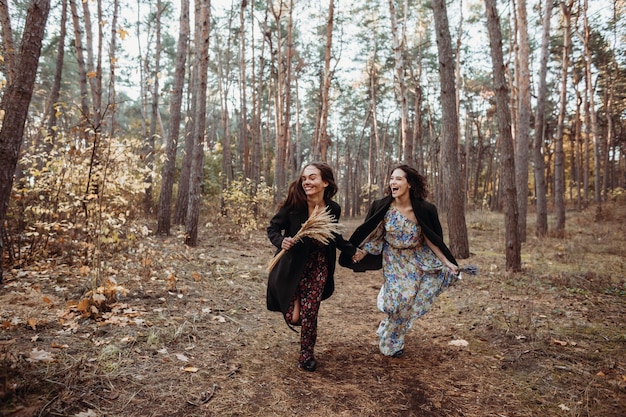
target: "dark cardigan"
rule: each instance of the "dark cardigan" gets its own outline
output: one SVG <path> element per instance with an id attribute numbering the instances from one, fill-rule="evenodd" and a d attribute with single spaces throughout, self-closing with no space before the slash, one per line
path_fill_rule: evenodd
<path id="1" fill-rule="evenodd" d="M 294 295 L 308 258 L 312 242 L 310 238 L 304 238 L 284 254 L 269 274 L 267 290 L 267 308 L 271 311 L 280 311 L 285 314 Z M 276 253 L 280 252 L 282 242 L 285 237 L 292 237 L 298 232 L 302 225 L 308 218 L 308 208 L 298 210 L 282 207 L 271 220 L 266 232 L 271 242 L 277 249 Z M 347 241 L 339 234 L 335 234 L 335 239 L 325 246 L 326 258 L 328 265 L 328 276 L 322 296 L 323 300 L 329 298 L 334 291 L 334 275 L 336 260 L 336 253 L 337 247 L 351 258 L 357 249 Z M 342 212 L 339 204 L 333 201 L 326 201 L 330 214 L 334 216 L 337 223 Z"/>
<path id="2" fill-rule="evenodd" d="M 411 198 L 411 202 L 413 210 L 423 233 L 427 236 L 429 240 L 439 248 L 447 259 L 454 264 L 458 266 L 457 262 L 444 242 L 442 227 L 440 223 L 437 211 L 436 206 L 422 199 Z M 383 221 L 386 213 L 393 201 L 393 197 L 389 196 L 373 202 L 364 221 L 353 233 L 349 240 L 354 246 L 360 246 L 367 241 L 370 236 L 377 230 Z M 376 270 L 382 268 L 382 255 L 375 255 L 367 254 L 362 260 L 355 264 L 347 253 L 342 253 L 339 259 L 339 265 L 352 269 L 356 272 L 363 272 L 369 270 Z"/>

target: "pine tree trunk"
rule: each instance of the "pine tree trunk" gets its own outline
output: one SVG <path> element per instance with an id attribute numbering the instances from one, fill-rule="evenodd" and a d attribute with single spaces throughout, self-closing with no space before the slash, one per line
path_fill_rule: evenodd
<path id="1" fill-rule="evenodd" d="M 159 206 L 157 220 L 157 234 L 166 235 L 170 235 L 171 217 L 171 210 L 177 147 L 180 130 L 182 102 L 185 77 L 187 51 L 189 40 L 189 0 L 181 0 L 181 10 L 179 22 L 179 34 L 177 47 L 174 80 L 169 109 L 170 117 L 170 122 L 166 146 L 166 157 L 163 164 L 162 173 L 161 188 L 159 198 Z"/>
<path id="2" fill-rule="evenodd" d="M 526 242 L 526 223 L 528 200 L 528 187 L 529 175 L 528 168 L 529 160 L 530 126 L 531 112 L 530 79 L 529 61 L 530 53 L 528 34 L 528 30 L 526 0 L 518 0 L 517 9 L 519 40 L 518 60 L 519 66 L 519 73 L 516 79 L 518 87 L 518 125 L 516 145 L 516 184 L 518 197 L 519 213 L 519 234 L 522 242 Z"/>
<path id="3" fill-rule="evenodd" d="M 441 93 L 442 113 L 441 132 L 442 174 L 443 180 L 446 185 L 443 190 L 447 208 L 447 220 L 450 239 L 450 249 L 454 256 L 463 259 L 469 257 L 469 245 L 465 221 L 463 184 L 459 167 L 459 157 L 458 153 L 459 145 L 459 122 L 457 110 L 457 96 L 456 92 L 453 53 L 445 0 L 431 0 L 434 16 L 438 50 Z"/>
<path id="4" fill-rule="evenodd" d="M 514 149 L 511 128 L 508 91 L 506 85 L 505 73 L 502 48 L 502 38 L 499 17 L 496 7 L 496 0 L 485 0 L 487 22 L 492 60 L 498 124 L 498 128 L 500 135 L 500 146 L 502 174 L 501 179 L 501 187 L 504 192 L 505 237 L 506 271 L 521 271 L 521 243 L 519 237 L 517 194 L 516 195 L 515 176 Z"/>
<path id="5" fill-rule="evenodd" d="M 547 214 L 547 195 L 545 171 L 545 162 L 543 153 L 545 109 L 545 105 L 547 90 L 546 84 L 547 72 L 547 64 L 549 56 L 550 32 L 550 23 L 553 0 L 546 0 L 545 13 L 543 17 L 543 28 L 538 89 L 537 90 L 537 107 L 535 112 L 534 139 L 534 145 L 533 150 L 536 209 L 536 237 L 542 237 L 546 236 L 548 231 Z"/>
<path id="6" fill-rule="evenodd" d="M 563 52 L 561 74 L 560 100 L 555 141 L 554 182 L 554 189 L 556 216 L 555 230 L 558 235 L 563 236 L 565 227 L 565 159 L 563 147 L 567 98 L 567 80 L 568 76 L 571 41 L 570 33 L 572 0 L 567 4 L 561 2 L 561 9 L 564 20 L 562 24 L 563 28 Z"/>
<path id="7" fill-rule="evenodd" d="M 16 68 L 15 56 L 16 56 L 13 33 L 10 17 L 10 13 L 7 0 L 0 0 L 0 27 L 2 31 L 3 53 L 4 51 L 4 62 L 6 69 L 7 80 L 9 84 L 14 80 Z"/>
<path id="8" fill-rule="evenodd" d="M 185 244 L 192 247 L 198 246 L 198 227 L 201 201 L 201 184 L 203 176 L 204 146 L 204 138 L 206 122 L 206 104 L 208 77 L 209 55 L 210 15 L 210 0 L 195 0 L 200 2 L 200 12 L 197 16 L 196 31 L 200 30 L 200 43 L 195 45 L 197 49 L 196 64 L 198 71 L 198 79 L 194 89 L 196 108 L 195 117 L 193 154 L 191 164 L 189 190 L 189 200 L 185 226 Z"/>
<path id="9" fill-rule="evenodd" d="M 332 49 L 332 37 L 334 18 L 334 0 L 330 0 L 329 5 L 328 19 L 326 29 L 326 42 L 325 47 L 324 70 L 321 92 L 320 105 L 319 137 L 317 141 L 320 149 L 319 153 L 321 161 L 327 161 L 327 153 L 330 142 L 328 135 L 327 129 L 329 109 L 329 93 L 332 76 L 331 71 L 330 64 Z"/>
<path id="10" fill-rule="evenodd" d="M 146 172 L 144 177 L 144 181 L 147 185 L 144 195 L 144 213 L 148 215 L 153 213 L 153 183 L 154 171 L 155 147 L 157 132 L 157 122 L 159 118 L 159 94 L 160 96 L 159 84 L 161 48 L 161 23 L 162 5 L 161 0 L 156 0 L 155 25 L 154 65 L 152 73 L 152 97 L 151 106 L 150 125 L 148 134 L 144 141 L 143 154 L 143 161 L 146 167 Z"/>
<path id="11" fill-rule="evenodd" d="M 17 164 L 30 102 L 32 97 L 35 82 L 45 29 L 50 7 L 50 0 L 34 0 L 27 12 L 19 53 L 16 57 L 15 77 L 7 85 L 0 105 L 0 109 L 5 113 L 0 130 L 0 283 L 2 280 L 2 236 L 4 236 L 4 225 L 13 183 L 13 176 Z"/>
<path id="12" fill-rule="evenodd" d="M 393 42 L 393 47 L 395 62 L 395 83 L 397 90 L 397 97 L 401 110 L 401 118 L 400 122 L 401 126 L 400 132 L 401 136 L 401 148 L 400 152 L 401 159 L 410 165 L 414 165 L 413 151 L 410 136 L 408 120 L 408 102 L 405 76 L 404 51 L 404 46 L 403 37 L 398 28 L 398 22 L 394 0 L 388 0 L 390 12 L 391 27 Z"/>

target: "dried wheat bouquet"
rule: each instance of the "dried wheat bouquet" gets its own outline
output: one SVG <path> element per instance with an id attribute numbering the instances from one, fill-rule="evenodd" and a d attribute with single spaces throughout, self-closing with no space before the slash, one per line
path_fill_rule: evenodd
<path id="1" fill-rule="evenodd" d="M 322 208 L 316 205 L 308 219 L 304 222 L 299 230 L 292 238 L 297 242 L 306 237 L 316 240 L 324 244 L 328 244 L 334 237 L 333 233 L 339 233 L 340 225 L 334 221 L 336 220 L 334 216 L 330 214 L 327 207 Z M 267 268 L 268 272 L 272 270 L 287 250 L 283 249 L 271 260 Z"/>

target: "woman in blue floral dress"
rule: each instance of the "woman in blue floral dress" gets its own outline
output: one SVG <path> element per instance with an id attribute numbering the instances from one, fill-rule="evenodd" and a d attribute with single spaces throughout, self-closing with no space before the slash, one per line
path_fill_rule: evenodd
<path id="1" fill-rule="evenodd" d="M 384 282 L 377 297 L 377 308 L 387 315 L 378 326 L 379 348 L 384 356 L 400 357 L 404 351 L 404 338 L 413 321 L 426 313 L 438 295 L 458 279 L 459 268 L 456 261 L 443 241 L 442 229 L 435 206 L 425 201 L 427 191 L 425 178 L 410 166 L 401 165 L 393 170 L 389 181 L 388 196 L 373 203 L 363 225 L 358 226 L 349 241 L 360 247 L 352 257 L 350 267 L 356 271 L 383 268 Z M 339 262 L 345 266 L 349 266 L 345 258 Z"/>

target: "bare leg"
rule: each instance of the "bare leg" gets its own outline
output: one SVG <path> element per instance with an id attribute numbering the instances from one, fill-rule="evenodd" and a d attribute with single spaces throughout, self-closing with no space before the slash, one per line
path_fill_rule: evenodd
<path id="1" fill-rule="evenodd" d="M 291 324 L 298 324 L 300 320 L 300 299 L 301 298 L 297 297 L 294 302 L 293 313 L 292 312 Z"/>

